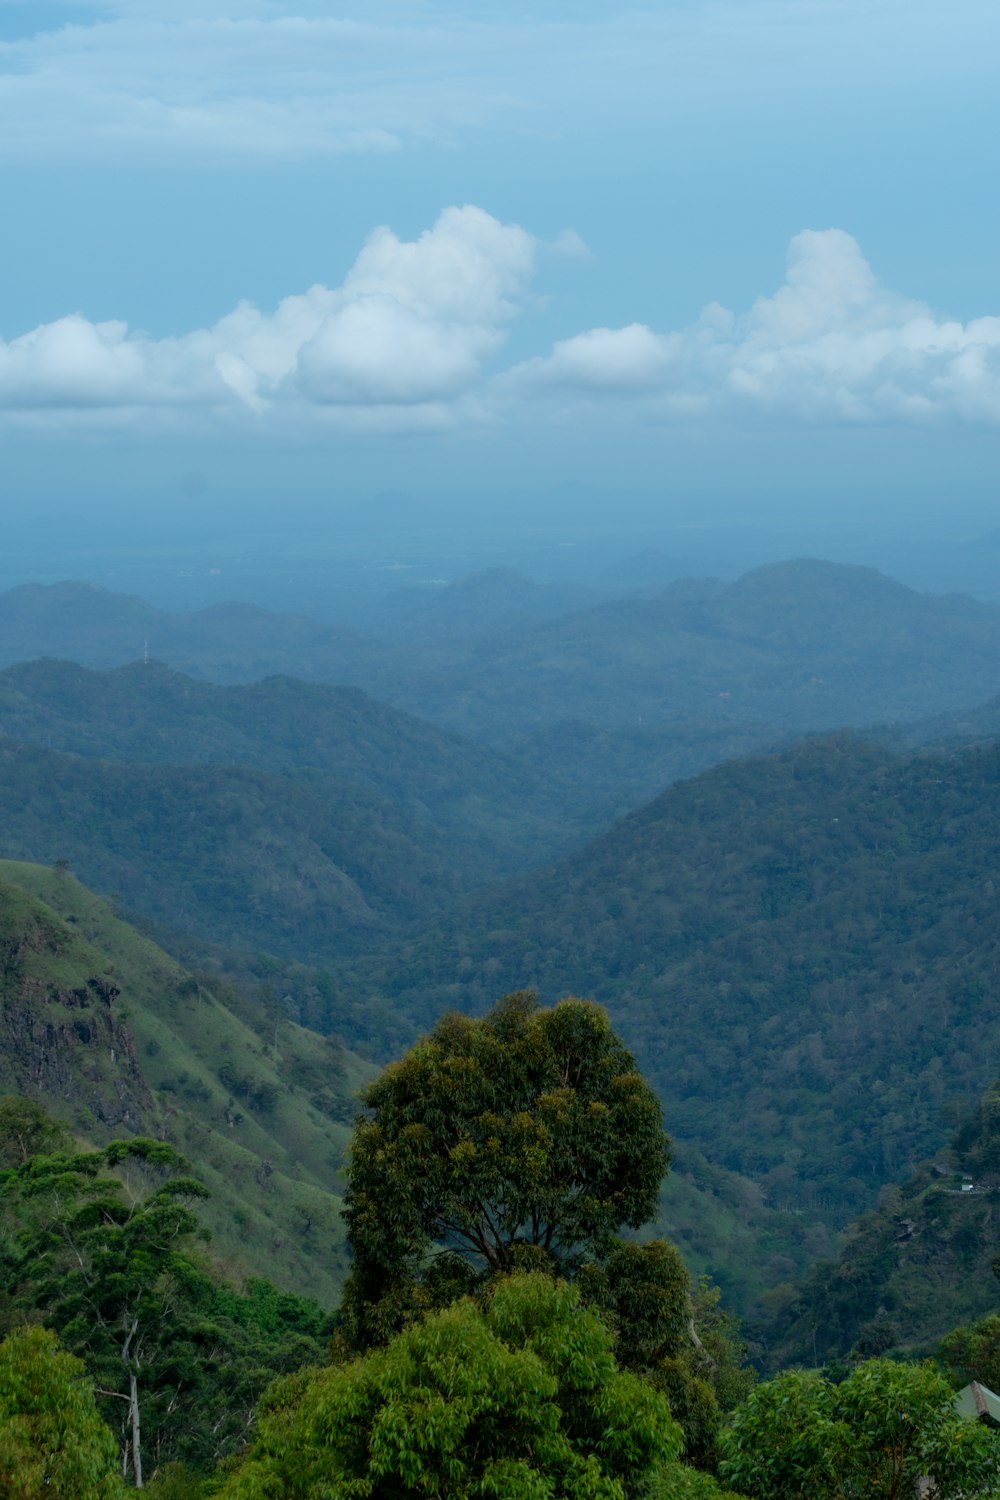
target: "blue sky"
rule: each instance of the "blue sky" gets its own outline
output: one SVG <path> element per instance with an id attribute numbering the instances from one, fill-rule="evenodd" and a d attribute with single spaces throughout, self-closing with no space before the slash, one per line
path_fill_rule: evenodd
<path id="1" fill-rule="evenodd" d="M 102 496 L 178 505 L 193 471 L 220 503 L 354 500 L 387 487 L 469 493 L 586 482 L 610 498 L 627 491 L 677 506 L 855 508 L 917 518 L 935 508 L 977 524 L 993 517 L 1000 422 L 1000 304 L 996 79 L 1000 12 L 979 0 L 723 0 L 638 6 L 367 0 L 362 8 L 262 0 L 120 0 L 113 4 L 0 0 L 0 432 L 4 507 L 91 506 Z"/>

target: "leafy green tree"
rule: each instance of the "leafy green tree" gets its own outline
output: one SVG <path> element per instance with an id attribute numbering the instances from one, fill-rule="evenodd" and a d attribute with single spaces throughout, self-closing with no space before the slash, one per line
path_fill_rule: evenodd
<path id="1" fill-rule="evenodd" d="M 971 1380 L 977 1380 L 995 1392 L 1000 1381 L 1000 1315 L 994 1313 L 976 1322 L 958 1327 L 944 1336 L 938 1350 L 939 1357 L 953 1375 L 963 1384 Z"/>
<path id="2" fill-rule="evenodd" d="M 383 1339 L 429 1302 L 432 1287 L 425 1270 L 430 1252 L 450 1254 L 452 1280 L 463 1275 L 453 1262 L 462 1261 L 473 1275 L 486 1275 L 536 1263 L 566 1273 L 584 1258 L 606 1256 L 621 1225 L 636 1227 L 652 1217 L 669 1154 L 659 1104 L 598 1005 L 573 999 L 542 1010 L 532 994 L 508 995 L 482 1020 L 451 1014 L 369 1087 L 362 1098 L 370 1113 L 355 1127 L 345 1211 L 357 1265 L 345 1301 L 348 1329 L 359 1348 Z"/>
<path id="3" fill-rule="evenodd" d="M 858 1365 L 837 1389 L 837 1412 L 849 1426 L 855 1439 L 857 1459 L 864 1473 L 864 1494 L 872 1499 L 909 1500 L 921 1475 L 932 1475 L 936 1500 L 947 1500 L 992 1491 L 996 1483 L 1000 1447 L 993 1433 L 978 1423 L 958 1417 L 954 1407 L 954 1394 L 948 1382 L 932 1364 L 899 1364 L 887 1359 L 873 1359 Z"/>
<path id="4" fill-rule="evenodd" d="M 771 1500 L 910 1500 L 921 1476 L 931 1476 L 937 1500 L 992 1494 L 995 1483 L 1000 1447 L 991 1431 L 956 1414 L 950 1385 L 930 1364 L 908 1365 L 877 1358 L 858 1365 L 841 1385 L 832 1385 L 816 1372 L 789 1372 L 756 1388 L 720 1439 L 724 1456 L 720 1469 L 723 1479 L 745 1495 Z"/>
<path id="5" fill-rule="evenodd" d="M 141 1384 L 161 1353 L 167 1328 L 172 1275 L 198 1225 L 189 1203 L 208 1194 L 198 1181 L 181 1173 L 187 1164 L 169 1145 L 144 1138 L 114 1142 L 101 1152 L 33 1156 L 7 1177 L 5 1196 L 15 1215 L 17 1252 L 8 1270 L 15 1297 L 29 1310 L 41 1310 L 73 1351 L 85 1359 L 105 1398 L 124 1402 L 123 1451 L 136 1487 L 143 1487 Z M 124 1177 L 110 1175 L 116 1167 Z"/>
<path id="6" fill-rule="evenodd" d="M 0 1493 L 8 1500 L 116 1500 L 126 1492 L 115 1472 L 116 1443 L 100 1415 L 81 1362 L 60 1349 L 53 1332 L 34 1325 L 12 1332 L 0 1346 Z"/>
<path id="7" fill-rule="evenodd" d="M 2 1286 L 10 1316 L 44 1318 L 85 1362 L 97 1385 L 100 1407 L 121 1437 L 124 1466 L 136 1484 L 166 1463 L 182 1461 L 202 1471 L 245 1443 L 260 1392 L 278 1375 L 321 1358 L 330 1319 L 316 1304 L 278 1291 L 266 1281 L 252 1278 L 242 1292 L 223 1283 L 200 1252 L 193 1204 L 206 1195 L 202 1185 L 186 1174 L 186 1163 L 168 1144 L 141 1139 L 114 1143 L 102 1152 L 33 1156 L 0 1178 L 5 1233 Z"/>
<path id="8" fill-rule="evenodd" d="M 757 1387 L 734 1415 L 730 1428 L 720 1436 L 723 1459 L 719 1467 L 723 1480 L 739 1492 L 765 1500 L 831 1500 L 843 1493 L 840 1486 L 854 1456 L 851 1431 L 836 1415 L 833 1389 L 815 1372 L 787 1372 Z"/>
<path id="9" fill-rule="evenodd" d="M 741 1500 L 734 1492 L 725 1488 L 711 1475 L 680 1462 L 675 1461 L 664 1465 L 653 1475 L 642 1500 Z"/>
<path id="10" fill-rule="evenodd" d="M 685 1456 L 698 1463 L 711 1463 L 715 1439 L 723 1418 L 714 1388 L 720 1367 L 710 1350 L 704 1346 L 695 1326 L 696 1307 L 692 1298 L 690 1277 L 677 1250 L 665 1240 L 655 1240 L 641 1244 L 618 1242 L 603 1263 L 583 1265 L 579 1280 L 584 1297 L 602 1310 L 614 1331 L 616 1355 L 621 1366 L 639 1375 L 667 1398 L 674 1416 L 683 1429 Z"/>
<path id="11" fill-rule="evenodd" d="M 54 1119 L 35 1101 L 19 1095 L 0 1096 L 0 1167 L 15 1167 L 22 1164 L 32 1156 L 67 1148 L 71 1143 L 70 1133 L 66 1126 Z"/>
<path id="12" fill-rule="evenodd" d="M 581 1304 L 579 1289 L 536 1272 L 501 1278 L 493 1288 L 485 1309 L 466 1298 L 406 1329 L 384 1349 L 279 1386 L 261 1420 L 258 1440 L 248 1459 L 221 1491 L 222 1500 L 310 1500 L 392 1495 L 393 1500 L 411 1500 L 432 1495 L 444 1500 L 617 1500 L 639 1495 L 657 1466 L 677 1456 L 681 1436 L 662 1397 L 616 1365 L 609 1333 L 599 1316 Z"/>

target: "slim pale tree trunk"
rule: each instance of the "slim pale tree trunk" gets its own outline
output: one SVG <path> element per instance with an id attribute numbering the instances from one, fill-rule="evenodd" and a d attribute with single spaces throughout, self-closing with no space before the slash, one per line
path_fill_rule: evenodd
<path id="1" fill-rule="evenodd" d="M 138 1326 L 137 1318 L 133 1318 L 122 1348 L 122 1359 L 128 1373 L 129 1381 L 129 1404 L 131 1427 L 131 1458 L 135 1489 L 143 1488 L 141 1454 L 140 1415 L 137 1380 L 129 1358 L 130 1348 Z"/>
<path id="2" fill-rule="evenodd" d="M 136 1488 L 140 1490 L 143 1486 L 142 1474 L 140 1428 L 140 1414 L 138 1397 L 137 1380 L 135 1374 L 130 1371 L 130 1393 L 129 1397 L 131 1418 L 132 1444 L 132 1462 Z"/>

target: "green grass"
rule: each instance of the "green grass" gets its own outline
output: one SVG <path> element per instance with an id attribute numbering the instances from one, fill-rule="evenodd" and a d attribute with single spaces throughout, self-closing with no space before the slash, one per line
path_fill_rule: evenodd
<path id="1" fill-rule="evenodd" d="M 138 1131 L 162 1135 L 186 1153 L 213 1194 L 200 1217 L 212 1232 L 214 1252 L 234 1270 L 266 1275 L 281 1285 L 331 1303 L 339 1293 L 345 1269 L 344 1235 L 339 1213 L 342 1163 L 350 1132 L 351 1096 L 371 1070 L 335 1044 L 228 991 L 215 992 L 115 915 L 111 907 L 64 871 L 0 860 L 0 937 L 18 947 L 16 970 L 7 975 L 5 1000 L 34 1032 L 24 1042 L 34 1061 L 7 1046 L 2 1071 L 5 1087 L 30 1093 L 87 1137 L 98 1141 Z M 94 1000 L 92 978 L 119 991 L 108 1007 Z M 41 1046 L 42 1082 L 31 1089 L 29 1077 Z M 125 1098 L 128 1117 L 116 1119 Z"/>

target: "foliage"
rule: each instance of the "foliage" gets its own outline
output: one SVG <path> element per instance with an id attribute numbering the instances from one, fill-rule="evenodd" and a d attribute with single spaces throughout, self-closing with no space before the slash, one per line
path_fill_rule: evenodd
<path id="1" fill-rule="evenodd" d="M 35 1101 L 19 1095 L 6 1095 L 0 1098 L 0 1168 L 17 1167 L 33 1156 L 65 1148 L 69 1143 L 69 1133 L 65 1125 L 49 1116 L 42 1106 Z"/>
<path id="2" fill-rule="evenodd" d="M 996 1289 L 990 1268 L 996 1249 L 994 1218 L 998 1187 L 990 1168 L 1000 1150 L 1000 1088 L 992 1086 L 955 1136 L 952 1150 L 940 1160 L 923 1164 L 908 1181 L 883 1193 L 881 1205 L 851 1226 L 836 1261 L 817 1263 L 767 1330 L 770 1358 L 777 1364 L 799 1362 L 821 1363 L 844 1358 L 864 1358 L 891 1350 L 925 1351 L 961 1319 L 972 1319 L 992 1308 Z M 967 1329 L 972 1344 L 961 1354 L 958 1331 L 953 1336 L 949 1360 L 959 1366 L 986 1355 L 985 1342 Z"/>
<path id="3" fill-rule="evenodd" d="M 733 1491 L 727 1489 L 711 1475 L 680 1462 L 671 1462 L 663 1465 L 653 1474 L 642 1500 L 741 1500 Z"/>
<path id="4" fill-rule="evenodd" d="M 721 1399 L 728 1406 L 745 1393 L 754 1376 L 743 1368 L 745 1353 L 732 1320 L 718 1309 L 719 1291 L 702 1281 L 694 1298 L 690 1277 L 675 1247 L 660 1239 L 642 1243 L 619 1242 L 602 1263 L 585 1264 L 578 1273 L 583 1296 L 602 1311 L 614 1333 L 616 1356 L 621 1367 L 634 1372 L 665 1396 L 683 1432 L 685 1457 L 692 1462 L 711 1466 L 715 1460 L 714 1444 L 722 1419 Z"/>
<path id="5" fill-rule="evenodd" d="M 468 1260 L 476 1273 L 507 1271 L 517 1264 L 572 1267 L 583 1257 L 605 1257 L 621 1224 L 637 1227 L 651 1216 L 668 1158 L 659 1105 L 598 1006 L 572 999 L 544 1011 L 530 994 L 508 995 L 481 1021 L 452 1014 L 364 1091 L 363 1099 L 371 1113 L 357 1124 L 351 1154 L 345 1214 L 357 1263 L 347 1302 L 359 1348 L 378 1337 L 387 1313 L 398 1322 L 405 1316 L 406 1285 L 418 1280 L 427 1255 L 434 1248 Z"/>
<path id="6" fill-rule="evenodd" d="M 780 755 L 734 762 L 678 785 L 557 864 L 469 902 L 448 921 L 400 945 L 377 971 L 356 969 L 359 986 L 392 998 L 420 1023 L 450 1004 L 479 1013 L 499 989 L 530 985 L 552 1000 L 568 990 L 600 1001 L 660 1096 L 670 1100 L 671 1129 L 742 1180 L 764 1244 L 758 1275 L 773 1286 L 805 1268 L 829 1233 L 871 1204 L 880 1185 L 900 1178 L 940 1146 L 942 1130 L 1000 1070 L 1000 1045 L 991 1022 L 995 913 L 990 886 L 1000 855 L 1000 782 L 997 746 L 906 756 L 840 734 L 808 741 Z M 726 1291 L 745 1270 L 709 1262 Z"/>
<path id="7" fill-rule="evenodd" d="M 83 1379 L 84 1364 L 61 1350 L 52 1331 L 35 1326 L 12 1331 L 0 1346 L 0 1491 L 6 1500 L 43 1500 L 56 1495 L 61 1500 L 116 1500 L 126 1492 L 115 1472 L 117 1454 L 113 1436 L 99 1414 L 91 1386 Z"/>
<path id="8" fill-rule="evenodd" d="M 196 1250 L 197 1221 L 190 1205 L 205 1195 L 203 1186 L 185 1173 L 185 1161 L 166 1143 L 139 1139 L 113 1142 L 105 1151 L 33 1157 L 6 1177 L 2 1193 L 7 1232 L 3 1285 L 12 1310 L 46 1320 L 85 1363 L 98 1388 L 102 1411 L 120 1435 L 123 1453 L 135 1480 L 161 1463 L 182 1459 L 202 1469 L 243 1444 L 259 1394 L 275 1375 L 318 1357 L 327 1323 L 318 1307 L 257 1281 L 242 1296 L 211 1275 Z"/>
<path id="9" fill-rule="evenodd" d="M 951 1330 L 942 1338 L 936 1355 L 961 1385 L 975 1380 L 995 1392 L 1000 1384 L 1000 1314 L 992 1313 L 977 1321 Z"/>
<path id="10" fill-rule="evenodd" d="M 764 1500 L 789 1500 L 796 1496 L 816 1500 L 837 1496 L 850 1464 L 853 1449 L 851 1432 L 837 1414 L 833 1390 L 818 1373 L 788 1372 L 755 1388 L 721 1437 L 723 1478 L 739 1491 Z"/>
<path id="11" fill-rule="evenodd" d="M 994 1435 L 979 1424 L 957 1416 L 949 1383 L 930 1364 L 906 1365 L 879 1358 L 859 1364 L 838 1387 L 814 1372 L 788 1372 L 756 1388 L 722 1435 L 722 1477 L 743 1494 L 765 1500 L 908 1500 L 922 1475 L 932 1476 L 935 1494 L 942 1500 L 992 1493 L 1000 1447 Z"/>
<path id="12" fill-rule="evenodd" d="M 723 1413 L 731 1411 L 745 1400 L 756 1383 L 758 1374 L 747 1363 L 748 1348 L 743 1338 L 739 1319 L 722 1304 L 721 1291 L 703 1275 L 699 1280 L 693 1302 L 693 1319 L 701 1367 L 709 1369 L 716 1398 Z"/>
<path id="13" fill-rule="evenodd" d="M 225 1500 L 259 1500 L 280 1494 L 285 1500 L 392 1495 L 401 1500 L 431 1494 L 453 1500 L 620 1500 L 637 1494 L 657 1463 L 676 1455 L 680 1436 L 665 1402 L 641 1382 L 617 1369 L 608 1334 L 597 1315 L 581 1307 L 577 1290 L 536 1272 L 499 1280 L 485 1311 L 468 1298 L 407 1328 L 390 1345 L 349 1364 L 316 1372 L 307 1383 L 276 1394 L 248 1461 L 221 1492 Z"/>
<path id="14" fill-rule="evenodd" d="M 0 861 L 0 937 L 6 956 L 0 980 L 6 1041 L 0 1052 L 0 1091 L 16 1090 L 64 1118 L 95 1145 L 128 1133 L 165 1137 L 193 1160 L 212 1195 L 199 1212 L 219 1254 L 235 1266 L 332 1303 L 342 1292 L 346 1258 L 337 1177 L 355 1110 L 354 1089 L 374 1071 L 334 1040 L 306 1030 L 288 1017 L 293 1001 L 282 989 L 264 999 L 211 975 L 192 973 L 111 911 L 106 903 L 70 877 L 47 868 Z"/>

